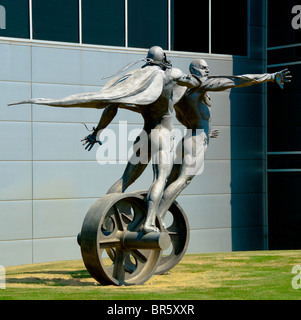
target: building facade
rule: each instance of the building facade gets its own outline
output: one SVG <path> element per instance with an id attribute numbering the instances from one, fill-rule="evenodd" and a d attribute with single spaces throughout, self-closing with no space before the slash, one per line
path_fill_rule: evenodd
<path id="1" fill-rule="evenodd" d="M 126 158 L 120 151 L 125 145 L 128 151 L 134 139 L 133 133 L 142 128 L 143 122 L 141 116 L 121 109 L 108 128 L 116 133 L 117 139 L 116 151 L 108 163 L 96 160 L 100 147 L 88 152 L 82 147 L 80 140 L 88 134 L 82 122 L 91 128 L 97 124 L 103 111 L 95 109 L 68 109 L 34 105 L 20 105 L 8 108 L 8 103 L 39 97 L 58 98 L 77 93 L 99 91 L 106 82 L 100 78 L 116 72 L 129 63 L 145 57 L 148 48 L 154 45 L 161 46 L 174 66 L 187 73 L 190 62 L 196 58 L 206 59 L 212 75 L 230 75 L 266 73 L 267 68 L 267 0 L 237 0 L 224 3 L 216 0 L 189 1 L 167 0 L 115 0 L 110 2 L 86 0 L 47 1 L 41 0 L 0 1 L 2 18 L 0 33 L 0 153 L 0 264 L 4 266 L 60 260 L 81 259 L 80 251 L 76 238 L 88 209 L 123 174 Z M 189 218 L 190 234 L 189 253 L 268 249 L 269 226 L 266 185 L 267 175 L 267 90 L 274 84 L 268 84 L 211 93 L 212 107 L 212 127 L 220 131 L 219 137 L 210 141 L 203 173 L 195 178 L 177 199 Z M 129 191 L 147 189 L 153 178 L 150 164 L 141 177 L 130 187 Z M 182 126 L 175 120 L 175 128 L 182 131 Z"/>

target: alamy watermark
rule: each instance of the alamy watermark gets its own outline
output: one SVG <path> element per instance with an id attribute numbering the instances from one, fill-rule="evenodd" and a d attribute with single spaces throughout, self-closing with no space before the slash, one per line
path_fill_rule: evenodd
<path id="1" fill-rule="evenodd" d="M 301 287 L 301 265 L 295 265 L 292 269 L 291 273 L 295 274 L 297 275 L 293 277 L 291 284 L 292 284 L 292 288 L 295 289 L 300 289 Z"/>
<path id="2" fill-rule="evenodd" d="M 182 130 L 176 128 L 170 132 L 166 129 L 153 129 L 148 134 L 146 131 L 128 126 L 126 121 L 120 121 L 118 127 L 118 132 L 108 128 L 100 132 L 98 139 L 103 143 L 98 148 L 96 152 L 96 159 L 100 165 L 109 164 L 127 164 L 128 162 L 134 165 L 139 163 L 144 164 L 151 162 L 154 164 L 181 164 L 185 174 L 190 175 L 198 175 L 202 173 L 204 169 L 204 159 L 207 146 L 207 137 L 203 129 L 190 129 Z"/>
<path id="3" fill-rule="evenodd" d="M 0 267 L 0 289 L 6 289 L 6 276 L 5 267 L 1 266 Z"/>
<path id="4" fill-rule="evenodd" d="M 295 5 L 292 9 L 292 14 L 295 14 L 291 22 L 292 28 L 296 30 L 301 29 L 301 5 Z"/>
<path id="5" fill-rule="evenodd" d="M 6 29 L 6 10 L 4 6 L 0 5 L 0 29 Z"/>

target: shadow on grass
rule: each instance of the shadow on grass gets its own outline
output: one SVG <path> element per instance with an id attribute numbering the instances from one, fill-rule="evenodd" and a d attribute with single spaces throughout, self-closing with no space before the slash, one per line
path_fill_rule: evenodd
<path id="1" fill-rule="evenodd" d="M 96 281 L 92 279 L 90 274 L 86 270 L 68 271 L 69 270 L 61 271 L 52 271 L 48 271 L 32 272 L 24 272 L 24 277 L 20 278 L 16 278 L 7 276 L 6 283 L 15 284 L 32 284 L 50 286 L 88 286 L 95 285 Z M 81 281 L 84 279 L 91 279 L 92 281 Z M 51 275 L 58 275 L 55 277 L 51 277 Z M 38 275 L 44 275 L 40 277 Z M 49 275 L 49 277 L 46 276 Z"/>

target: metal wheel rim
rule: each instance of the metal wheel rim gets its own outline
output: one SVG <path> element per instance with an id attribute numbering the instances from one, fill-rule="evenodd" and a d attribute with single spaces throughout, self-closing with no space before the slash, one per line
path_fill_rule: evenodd
<path id="1" fill-rule="evenodd" d="M 98 200 L 89 210 L 84 220 L 80 236 L 81 251 L 84 263 L 91 276 L 100 283 L 104 285 L 134 285 L 141 284 L 147 281 L 155 272 L 163 250 L 137 249 L 129 250 L 119 247 L 118 242 L 123 231 L 137 231 L 142 228 L 146 217 L 146 207 L 143 198 L 139 195 L 116 193 L 106 195 Z M 162 230 L 162 225 L 157 220 L 158 227 Z M 107 259 L 105 252 L 109 258 Z"/>

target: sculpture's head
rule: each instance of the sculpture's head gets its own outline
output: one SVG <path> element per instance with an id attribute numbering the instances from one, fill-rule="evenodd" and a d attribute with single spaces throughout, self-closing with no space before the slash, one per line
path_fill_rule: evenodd
<path id="1" fill-rule="evenodd" d="M 192 61 L 189 67 L 190 73 L 199 77 L 204 77 L 209 75 L 209 67 L 205 60 L 203 59 L 197 59 Z"/>
<path id="2" fill-rule="evenodd" d="M 159 65 L 162 67 L 167 68 L 171 68 L 172 65 L 171 64 L 169 60 L 167 60 L 166 55 L 162 48 L 158 46 L 154 46 L 150 48 L 147 54 L 146 61 L 149 62 L 145 65 L 151 65 L 151 64 L 155 65 Z"/>
<path id="3" fill-rule="evenodd" d="M 155 62 L 163 62 L 166 58 L 166 56 L 162 48 L 158 46 L 154 46 L 150 48 L 147 54 L 147 59 L 151 59 Z"/>

